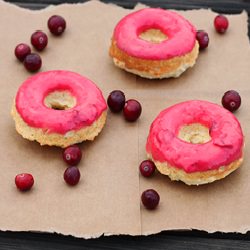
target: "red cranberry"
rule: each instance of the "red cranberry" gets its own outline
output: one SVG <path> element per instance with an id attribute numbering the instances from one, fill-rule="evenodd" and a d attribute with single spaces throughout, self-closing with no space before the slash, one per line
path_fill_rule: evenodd
<path id="1" fill-rule="evenodd" d="M 15 49 L 15 55 L 18 60 L 23 61 L 27 55 L 31 53 L 31 49 L 30 48 L 27 44 L 21 43 L 22 44 L 18 44 Z"/>
<path id="2" fill-rule="evenodd" d="M 140 117 L 142 110 L 141 104 L 137 101 L 133 99 L 129 99 L 131 100 L 127 100 L 123 109 L 123 113 L 126 120 L 131 122 L 135 121 Z"/>
<path id="3" fill-rule="evenodd" d="M 39 51 L 43 50 L 47 45 L 48 41 L 48 37 L 47 36 L 44 32 L 41 31 L 37 31 L 33 33 L 31 37 L 31 44 Z"/>
<path id="4" fill-rule="evenodd" d="M 32 54 L 27 55 L 24 60 L 24 65 L 27 70 L 31 72 L 33 72 L 37 71 L 41 68 L 42 62 L 41 58 L 38 54 L 34 53 L 30 53 Z"/>
<path id="5" fill-rule="evenodd" d="M 64 18 L 58 15 L 54 15 L 50 17 L 47 24 L 48 24 L 48 27 L 51 33 L 57 36 L 61 35 L 64 31 L 66 27 L 66 22 Z"/>
<path id="6" fill-rule="evenodd" d="M 22 191 L 26 191 L 30 189 L 32 188 L 30 187 L 32 187 L 34 183 L 34 179 L 32 175 L 28 173 L 22 173 L 17 175 L 16 175 L 15 179 L 15 183 L 18 189 Z"/>
<path id="7" fill-rule="evenodd" d="M 202 30 L 198 30 L 196 34 L 196 38 L 199 44 L 199 49 L 201 50 L 207 48 L 209 43 L 209 38 L 208 33 Z"/>
<path id="8" fill-rule="evenodd" d="M 236 111 L 240 106 L 241 104 L 241 98 L 238 92 L 234 90 L 230 90 L 226 92 L 225 92 L 222 98 L 222 103 L 223 107 L 227 109 L 232 112 Z"/>
<path id="9" fill-rule="evenodd" d="M 155 171 L 156 167 L 154 163 L 155 162 L 153 162 L 149 160 L 145 160 L 143 161 L 142 161 L 139 167 L 141 174 L 145 177 L 149 177 L 153 175 Z"/>
<path id="10" fill-rule="evenodd" d="M 225 33 L 228 27 L 229 23 L 227 18 L 223 15 L 217 15 L 214 20 L 214 26 L 217 32 L 220 33 Z"/>
<path id="11" fill-rule="evenodd" d="M 125 96 L 123 92 L 119 90 L 113 90 L 109 95 L 107 101 L 109 107 L 111 111 L 115 113 L 120 112 L 123 108 L 125 104 Z"/>
<path id="12" fill-rule="evenodd" d="M 72 186 L 76 185 L 79 182 L 80 178 L 80 172 L 78 168 L 74 166 L 71 166 L 67 168 L 64 173 L 64 179 L 66 183 Z"/>
<path id="13" fill-rule="evenodd" d="M 158 193 L 154 190 L 152 189 L 148 189 L 143 192 L 141 196 L 141 200 L 143 204 L 146 208 L 151 210 L 156 208 L 159 203 L 160 199 L 160 197 Z"/>
<path id="14" fill-rule="evenodd" d="M 73 166 L 77 165 L 80 161 L 82 157 L 82 153 L 80 147 L 76 145 L 73 145 L 68 147 L 63 150 L 63 159 L 68 165 Z"/>

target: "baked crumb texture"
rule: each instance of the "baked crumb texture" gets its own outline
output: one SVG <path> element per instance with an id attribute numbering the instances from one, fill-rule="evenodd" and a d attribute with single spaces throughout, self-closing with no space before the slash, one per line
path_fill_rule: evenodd
<path id="1" fill-rule="evenodd" d="M 157 79 L 173 77 L 177 78 L 186 70 L 191 67 L 193 67 L 195 63 L 198 56 L 199 50 L 199 46 L 197 40 L 194 47 L 192 51 L 187 54 L 182 56 L 176 57 L 166 60 L 147 60 L 134 57 L 127 54 L 123 51 L 118 48 L 115 41 L 113 37 L 111 45 L 109 52 L 110 56 L 113 58 L 114 64 L 120 68 L 145 78 L 153 79 Z"/>
<path id="2" fill-rule="evenodd" d="M 149 159 L 151 159 L 155 164 L 159 172 L 164 175 L 168 175 L 171 180 L 176 181 L 181 181 L 188 185 L 198 185 L 210 183 L 221 179 L 225 177 L 234 171 L 238 168 L 239 168 L 243 161 L 243 158 L 236 160 L 228 165 L 219 167 L 217 170 L 212 170 L 201 172 L 187 173 L 183 170 L 171 165 L 166 162 L 160 162 L 153 159 L 152 155 L 148 153 L 147 155 Z"/>
<path id="3" fill-rule="evenodd" d="M 104 126 L 106 120 L 107 112 L 106 110 L 102 113 L 100 117 L 91 125 L 75 131 L 70 131 L 63 135 L 58 133 L 50 133 L 40 128 L 35 128 L 28 125 L 22 118 L 16 109 L 15 104 L 12 107 L 11 114 L 14 119 L 17 132 L 24 138 L 33 141 L 37 141 L 42 145 L 57 146 L 63 148 L 73 144 L 80 143 L 86 140 L 93 140 L 101 131 Z"/>

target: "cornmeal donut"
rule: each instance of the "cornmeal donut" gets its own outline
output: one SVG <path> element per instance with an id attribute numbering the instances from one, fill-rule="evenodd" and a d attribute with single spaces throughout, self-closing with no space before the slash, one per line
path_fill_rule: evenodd
<path id="1" fill-rule="evenodd" d="M 193 25 L 180 15 L 172 11 L 155 8 L 146 8 L 130 14 L 121 19 L 114 29 L 111 46 L 109 51 L 110 55 L 113 59 L 115 65 L 127 71 L 146 78 L 157 78 L 178 77 L 188 68 L 194 65 L 199 52 L 199 46 L 196 40 L 196 30 Z"/>
<path id="2" fill-rule="evenodd" d="M 106 113 L 107 105 L 99 88 L 92 82 L 88 79 L 76 73 L 68 71 L 57 70 L 39 73 L 27 79 L 19 88 L 11 112 L 15 122 L 17 132 L 27 139 L 37 141 L 42 145 L 46 145 L 64 147 L 87 140 L 92 140 L 101 132 L 106 120 Z"/>
<path id="3" fill-rule="evenodd" d="M 241 165 L 243 158 L 243 136 L 240 124 L 236 117 L 230 112 L 219 105 L 204 101 L 193 100 L 180 103 L 166 109 L 161 112 L 153 122 L 151 126 L 147 141 L 146 149 L 148 157 L 153 160 L 157 168 L 161 173 L 169 176 L 171 180 L 179 180 L 189 185 L 196 185 L 209 183 L 225 177 L 235 170 Z"/>

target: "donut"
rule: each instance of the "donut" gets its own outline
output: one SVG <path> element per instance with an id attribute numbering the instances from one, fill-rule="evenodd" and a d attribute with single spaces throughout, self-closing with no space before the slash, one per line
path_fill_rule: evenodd
<path id="1" fill-rule="evenodd" d="M 146 149 L 147 155 L 155 164 L 160 173 L 169 176 L 171 180 L 181 181 L 189 185 L 197 185 L 209 183 L 223 178 L 228 175 L 239 167 L 243 160 L 243 133 L 239 122 L 233 114 L 219 105 L 205 101 L 195 100 L 191 100 L 174 105 L 162 111 L 153 122 L 151 125 L 149 134 L 147 140 Z"/>
<path id="2" fill-rule="evenodd" d="M 27 139 L 33 141 L 37 141 L 42 145 L 46 145 L 64 147 L 87 140 L 93 140 L 101 131 L 106 121 L 107 105 L 99 88 L 92 82 L 88 79 L 74 72 L 58 70 L 39 73 L 25 80 L 19 88 L 12 107 L 11 114 L 14 119 L 17 132 Z"/>
<path id="3" fill-rule="evenodd" d="M 185 70 L 194 65 L 199 52 L 199 46 L 196 37 L 196 29 L 191 23 L 175 12 L 158 8 L 146 8 L 132 13 L 126 16 L 119 21 L 114 30 L 111 42 L 109 53 L 112 58 L 115 65 L 127 71 L 145 78 L 158 78 L 179 77 Z"/>

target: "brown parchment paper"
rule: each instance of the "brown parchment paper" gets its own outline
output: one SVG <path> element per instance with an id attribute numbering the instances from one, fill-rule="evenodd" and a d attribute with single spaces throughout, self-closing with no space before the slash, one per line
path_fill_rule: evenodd
<path id="1" fill-rule="evenodd" d="M 171 229 L 199 229 L 211 232 L 219 231 L 244 233 L 250 229 L 250 217 L 249 213 L 250 201 L 250 192 L 248 161 L 250 154 L 248 144 L 249 137 L 250 85 L 249 71 L 250 65 L 249 43 L 247 35 L 247 13 L 229 16 L 230 28 L 224 36 L 218 35 L 213 28 L 213 19 L 216 14 L 208 10 L 199 10 L 180 12 L 199 28 L 209 32 L 210 41 L 209 48 L 200 54 L 196 65 L 177 79 L 157 80 L 146 80 L 125 72 L 115 67 L 107 54 L 113 29 L 118 21 L 125 15 L 132 11 L 112 5 L 108 5 L 95 1 L 82 4 L 66 4 L 55 7 L 51 6 L 44 10 L 36 11 L 25 10 L 4 2 L 0 2 L 0 32 L 2 41 L 0 45 L 0 82 L 1 86 L 0 97 L 1 116 L 0 123 L 1 156 L 0 209 L 0 230 L 53 232 L 87 238 L 116 234 L 145 235 Z M 16 133 L 10 111 L 13 99 L 20 84 L 30 75 L 14 57 L 13 52 L 16 45 L 21 42 L 29 43 L 30 36 L 37 28 L 46 31 L 49 36 L 49 44 L 45 51 L 40 53 L 43 60 L 42 71 L 57 69 L 71 70 L 91 78 L 102 90 L 106 98 L 113 89 L 122 89 L 128 98 L 137 98 L 143 105 L 143 114 L 137 123 L 126 123 L 121 115 L 108 114 L 107 122 L 103 131 L 93 142 L 87 142 L 80 144 L 85 155 L 79 166 L 82 176 L 81 182 L 74 188 L 66 186 L 62 177 L 66 167 L 61 158 L 61 149 L 53 147 L 41 146 L 37 143 L 26 140 Z M 193 99 L 203 99 L 219 103 L 224 92 L 230 89 L 237 89 L 242 97 L 242 106 L 236 115 L 241 122 L 245 136 L 245 161 L 243 166 L 230 176 L 216 183 L 198 187 L 189 187 L 181 183 L 171 182 L 168 178 L 157 173 L 152 179 L 145 179 L 138 174 L 138 166 L 140 161 L 145 159 L 145 144 L 150 124 L 161 110 L 178 102 Z M 161 199 L 159 207 L 154 212 L 145 210 L 140 204 L 140 194 L 147 188 L 154 188 L 160 193 Z M 63 37 L 54 37 L 47 31 L 47 19 L 53 14 L 63 15 L 67 21 L 67 29 Z M 15 175 L 21 172 L 31 172 L 35 178 L 34 188 L 28 193 L 19 193 L 14 184 Z"/>

